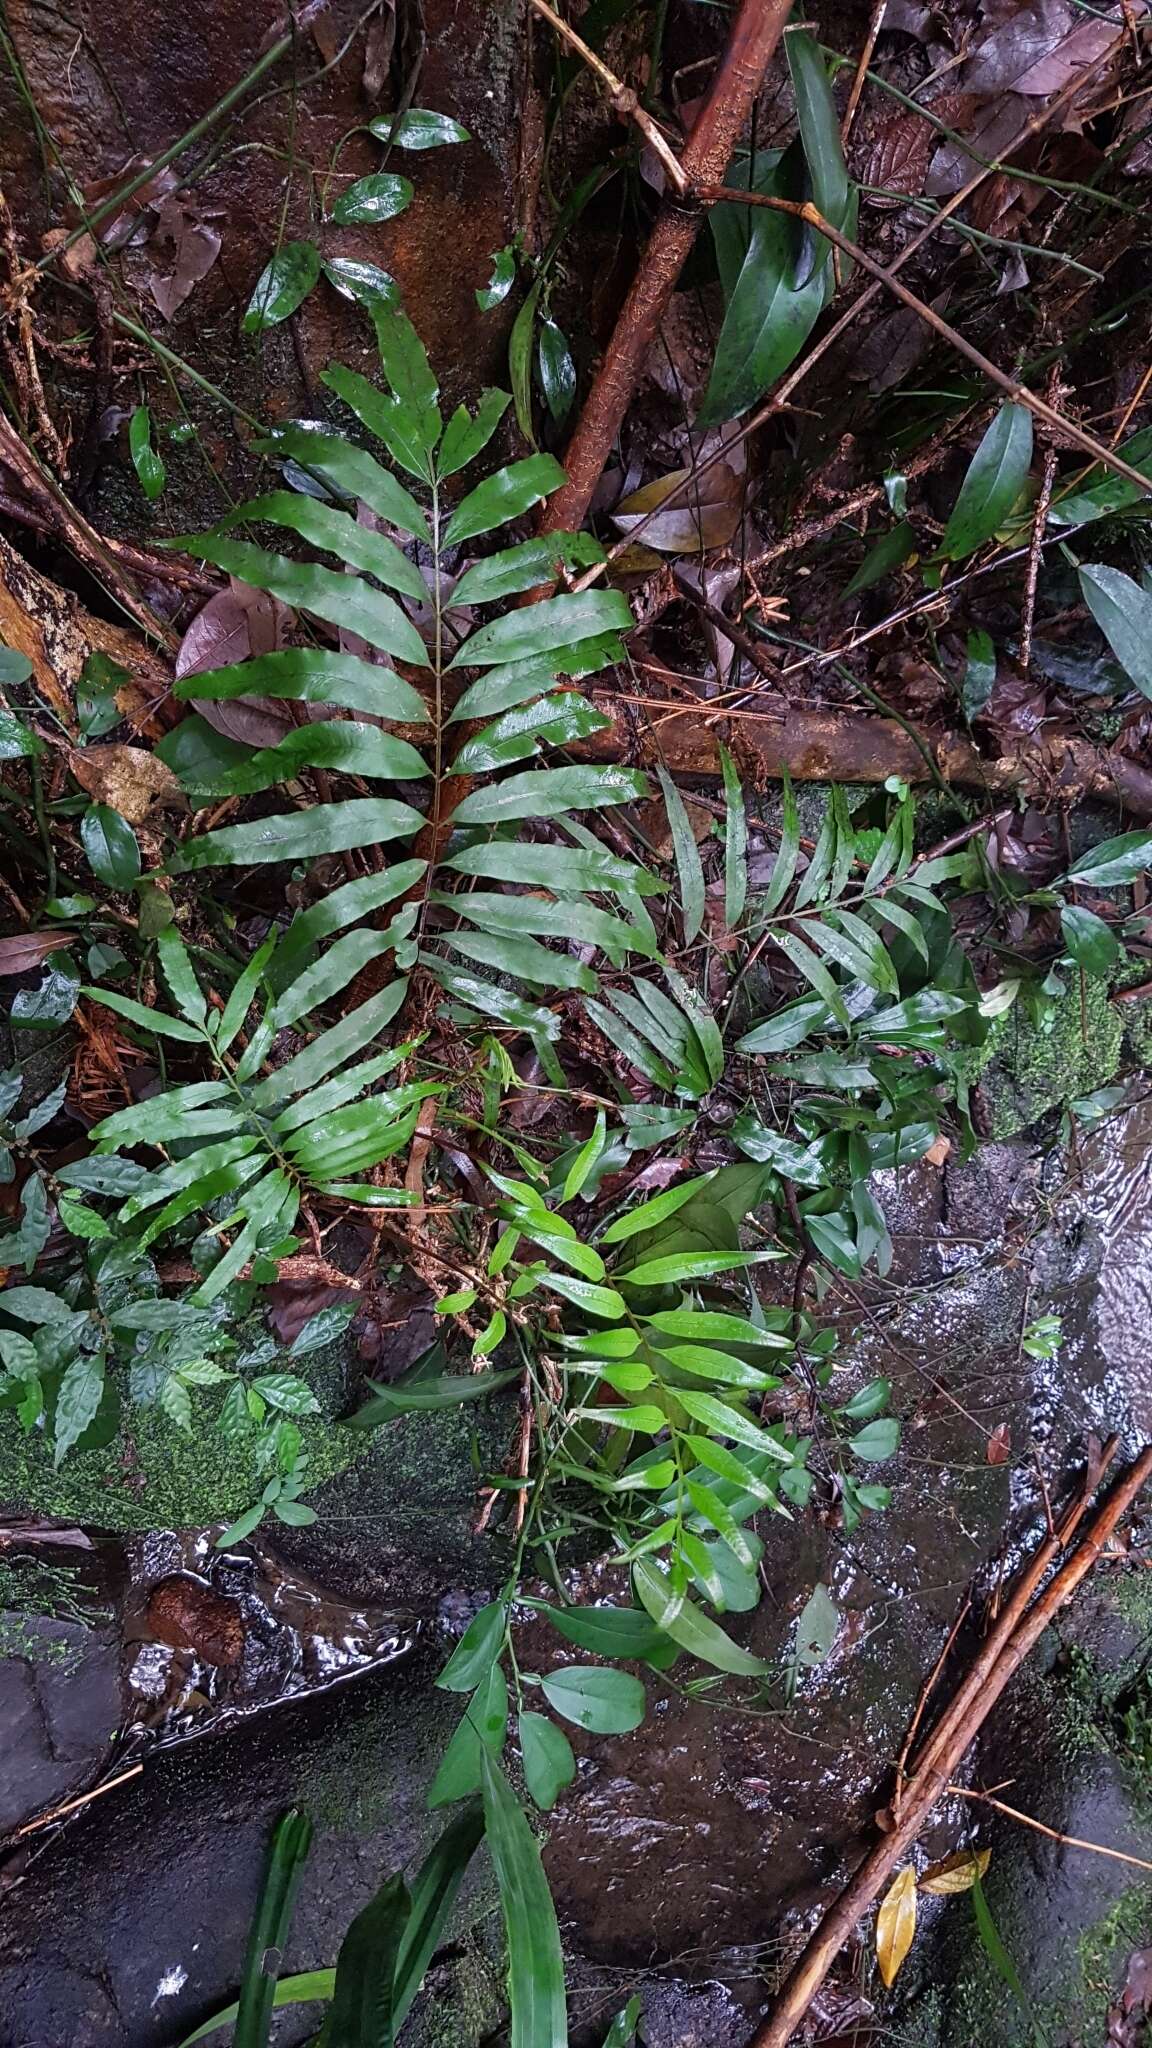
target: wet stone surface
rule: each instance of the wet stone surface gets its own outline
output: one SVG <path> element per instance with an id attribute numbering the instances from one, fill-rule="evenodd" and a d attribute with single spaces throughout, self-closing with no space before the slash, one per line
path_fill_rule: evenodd
<path id="1" fill-rule="evenodd" d="M 892 1506 L 847 1537 L 815 1515 L 764 1525 L 766 1598 L 731 1631 L 772 1660 L 787 1659 L 798 1613 L 817 1581 L 829 1586 L 842 1617 L 831 1655 L 802 1676 L 787 1712 L 732 1694 L 645 1672 L 650 1715 L 630 1737 L 573 1737 L 580 1770 L 549 1823 L 545 1858 L 573 1961 L 573 2043 L 593 2048 L 633 1988 L 644 1989 L 644 2048 L 736 2048 L 751 2032 L 775 1974 L 859 1850 L 918 1695 L 970 1583 L 1010 1569 L 1043 1514 L 1027 1451 L 1035 1442 L 1054 1494 L 1080 1470 L 1088 1436 L 1116 1427 L 1133 1443 L 1148 1426 L 1150 1112 L 1139 1107 L 1082 1142 L 1075 1162 L 1016 1139 L 984 1148 L 971 1162 L 910 1170 L 882 1188 L 897 1252 L 891 1275 L 824 1302 L 845 1333 L 837 1395 L 883 1372 L 905 1425 L 900 1457 L 875 1473 L 893 1486 Z M 427 1513 L 406 1527 L 371 1491 L 386 1456 L 334 1482 L 330 1516 L 290 1543 L 313 1588 L 338 1588 L 344 1640 L 364 1644 L 348 1613 L 423 1617 L 428 1638 L 397 1668 L 228 1722 L 247 1651 L 253 1585 L 240 1566 L 209 1567 L 194 1539 L 138 1539 L 122 1619 L 128 1670 L 146 1645 L 218 1732 L 154 1755 L 143 1774 L 18 1861 L 0 1934 L 0 2047 L 165 2048 L 233 1990 L 269 1827 L 287 1803 L 307 1805 L 319 1828 L 287 1967 L 330 1965 L 346 1923 L 387 1871 L 422 1851 L 436 1829 L 423 1797 L 460 1705 L 431 1686 L 444 1641 L 501 1576 L 496 1553 L 462 1535 L 437 1546 Z M 1114 1742 L 1119 1688 L 1135 1683 L 1152 1636 L 1152 1614 L 1122 1606 L 1135 1579 L 1118 1569 L 1085 1620 L 1072 1616 L 1004 1708 L 974 1771 L 985 1782 L 1016 1775 L 1020 1804 L 1055 1826 L 1124 1846 L 1145 1839 L 1130 1765 Z M 1084 1950 L 1097 1977 L 1123 1968 L 1142 1909 L 1124 1866 L 1069 1861 L 1072 1852 L 993 1827 L 956 1800 L 923 1848 L 941 1854 L 974 1834 L 995 1844 L 989 1898 L 999 1896 L 1030 1982 Z M 964 1901 L 938 1912 L 940 1949 L 927 1939 L 891 2023 L 910 2048 L 960 2048 L 977 2039 L 1014 2044 L 1008 2001 L 980 1975 L 960 1932 Z M 489 1891 L 478 1873 L 431 1996 L 411 2023 L 415 2048 L 473 2048 L 500 2035 L 499 1967 L 493 1964 Z M 1020 1336 L 1041 1313 L 1063 1317 L 1063 1341 L 1054 1360 L 1029 1357 Z M 529 1615 L 520 1634 L 530 1669 L 564 1661 L 555 1635 Z M 621 1597 L 623 1575 L 603 1564 L 573 1577 L 578 1598 Z M 286 1689 L 273 1627 L 261 1650 L 265 1703 Z M 325 1683 L 324 1661 L 294 1655 L 298 1693 Z M 1091 1712 L 1078 1694 L 1080 1642 L 1096 1674 Z M 1007 1431 L 1012 1463 L 989 1463 L 986 1438 Z M 306 2039 L 307 2016 L 282 2016 L 278 2041 Z M 1080 2048 L 1080 2034 L 1055 2031 L 1057 2048 Z M 1111 1947 L 1090 1947 L 1103 1914 Z M 99 1885 L 76 1885 L 77 1869 L 101 1873 Z"/>

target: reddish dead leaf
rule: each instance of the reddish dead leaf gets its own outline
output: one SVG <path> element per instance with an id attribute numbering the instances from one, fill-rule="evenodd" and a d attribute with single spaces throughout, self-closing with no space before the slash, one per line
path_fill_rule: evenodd
<path id="1" fill-rule="evenodd" d="M 152 1587 L 143 1618 L 143 1626 L 149 1638 L 176 1648 L 191 1648 L 208 1664 L 219 1667 L 233 1667 L 241 1661 L 246 1637 L 244 1614 L 239 1602 L 225 1597 L 187 1575 L 174 1574 Z"/>
<path id="2" fill-rule="evenodd" d="M 0 975 L 17 975 L 31 971 L 54 952 L 71 945 L 74 935 L 70 932 L 24 932 L 0 938 Z"/>
<path id="3" fill-rule="evenodd" d="M 952 1148 L 951 1140 L 947 1137 L 942 1135 L 936 1139 L 923 1155 L 925 1163 L 938 1167 L 942 1167 L 951 1154 Z"/>
<path id="4" fill-rule="evenodd" d="M 210 599 L 193 620 L 176 655 L 176 677 L 193 675 L 274 651 L 283 645 L 290 612 L 277 600 L 233 578 L 228 588 Z M 227 701 L 192 699 L 195 708 L 216 731 L 241 743 L 261 747 L 276 745 L 293 726 L 286 705 L 267 697 L 245 697 Z"/>
<path id="5" fill-rule="evenodd" d="M 989 1436 L 986 1446 L 986 1461 L 989 1466 L 1000 1466 L 1009 1462 L 1011 1455 L 1011 1438 L 1009 1426 L 1001 1423 Z"/>
<path id="6" fill-rule="evenodd" d="M 222 245 L 220 233 L 192 207 L 174 195 L 168 195 L 156 211 L 156 225 L 149 243 L 148 254 L 154 266 L 149 279 L 149 290 L 158 309 L 166 320 L 171 320 L 197 284 L 207 275 L 216 261 Z"/>

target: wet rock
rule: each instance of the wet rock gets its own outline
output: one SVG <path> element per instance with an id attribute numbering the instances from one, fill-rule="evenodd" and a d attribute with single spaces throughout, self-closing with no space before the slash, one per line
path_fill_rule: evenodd
<path id="1" fill-rule="evenodd" d="M 672 1980 L 650 1984 L 644 1989 L 639 2036 L 645 2048 L 744 2048 L 749 2037 L 750 2017 L 747 2007 L 723 1982 L 695 1984 Z"/>
<path id="2" fill-rule="evenodd" d="M 121 1719 L 118 1640 L 112 1630 L 45 1615 L 20 1615 L 17 1629 L 9 1616 L 0 1641 L 5 1653 L 0 1661 L 0 1833 L 6 1834 L 42 1810 L 57 1806 L 86 1789 L 98 1775 Z"/>

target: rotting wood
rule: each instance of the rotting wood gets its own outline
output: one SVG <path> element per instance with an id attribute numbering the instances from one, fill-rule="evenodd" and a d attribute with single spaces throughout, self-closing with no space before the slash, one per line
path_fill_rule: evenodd
<path id="1" fill-rule="evenodd" d="M 136 632 L 101 619 L 86 610 L 77 598 L 33 567 L 13 546 L 0 536 L 0 641 L 26 655 L 31 663 L 36 691 L 73 735 L 76 730 L 76 693 L 85 661 L 93 650 L 106 654 L 126 670 L 130 681 L 117 692 L 117 706 L 136 731 L 156 736 L 174 722 L 176 709 L 170 697 L 171 672 L 167 663 Z"/>
<path id="2" fill-rule="evenodd" d="M 1152 771 L 1116 752 L 1099 750 L 1077 735 L 1059 732 L 1039 733 L 989 759 L 960 734 L 920 732 L 918 740 L 893 720 L 852 712 L 790 708 L 773 711 L 709 711 L 707 700 L 686 702 L 592 692 L 596 705 L 614 724 L 569 748 L 574 758 L 620 759 L 630 746 L 640 759 L 659 758 L 673 774 L 711 778 L 721 774 L 714 726 L 738 728 L 751 772 L 775 780 L 786 770 L 794 780 L 880 785 L 893 774 L 914 785 L 934 780 L 931 763 L 943 782 L 998 798 L 1017 794 L 1041 803 L 1093 800 L 1122 809 L 1140 822 L 1152 821 Z M 633 706 L 646 716 L 647 730 L 629 733 L 628 708 Z"/>
<path id="3" fill-rule="evenodd" d="M 1081 1542 L 1030 1605 L 1026 1604 L 1061 1538 L 1048 1537 L 1020 1577 L 1010 1600 L 972 1668 L 982 1675 L 974 1690 L 971 1672 L 927 1743 L 923 1760 L 905 1791 L 899 1822 L 877 1841 L 813 1934 L 780 1992 L 771 2013 L 749 2042 L 747 2048 L 787 2048 L 841 1949 L 915 1843 L 936 1805 L 947 1796 L 957 1768 L 1002 1694 L 1047 1627 L 1094 1566 L 1118 1524 L 1152 1475 L 1152 1445 L 1146 1446 L 1100 1508 Z M 1087 1507 L 1092 1478 L 1073 1510 L 1077 1524 Z M 1062 1535 L 1066 1542 L 1071 1518 L 1066 1518 Z"/>
<path id="4" fill-rule="evenodd" d="M 546 504 L 541 531 L 577 530 L 584 524 L 596 489 L 702 220 L 700 206 L 676 197 L 665 198 L 563 459 L 568 479 Z M 791 0 L 744 0 L 721 61 L 680 157 L 683 173 L 689 186 L 712 184 L 722 177 L 750 113 L 790 11 Z"/>

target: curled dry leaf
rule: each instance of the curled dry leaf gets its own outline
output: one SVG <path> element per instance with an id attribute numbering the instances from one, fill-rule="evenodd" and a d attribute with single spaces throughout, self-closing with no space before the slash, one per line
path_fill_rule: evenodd
<path id="1" fill-rule="evenodd" d="M 16 975 L 31 971 L 54 952 L 70 945 L 74 935 L 70 932 L 55 931 L 51 932 L 26 932 L 0 937 L 0 975 Z"/>
<path id="2" fill-rule="evenodd" d="M 693 468 L 680 468 L 647 484 L 623 498 L 613 514 L 613 523 L 622 534 L 630 534 L 651 512 L 658 515 L 643 529 L 644 546 L 663 554 L 699 553 L 731 542 L 740 524 L 746 482 L 742 471 L 723 460 L 699 475 Z"/>
<path id="3" fill-rule="evenodd" d="M 876 1950 L 878 1966 L 885 1986 L 891 1986 L 908 1954 L 915 1934 L 917 1914 L 917 1881 L 914 1866 L 907 1866 L 897 1874 L 880 1905 L 876 1928 Z"/>
<path id="4" fill-rule="evenodd" d="M 174 773 L 155 754 L 126 744 L 111 744 L 72 750 L 70 765 L 73 776 L 94 801 L 109 806 L 135 827 L 147 823 L 155 810 L 166 807 L 188 810 L 187 800 Z"/>
<path id="5" fill-rule="evenodd" d="M 1001 1424 L 992 1431 L 986 1445 L 986 1461 L 989 1466 L 999 1466 L 1008 1463 L 1011 1457 L 1011 1434 L 1007 1424 Z"/>
<path id="6" fill-rule="evenodd" d="M 233 578 L 228 588 L 216 594 L 193 619 L 177 653 L 175 668 L 178 678 L 237 663 L 280 648 L 284 644 L 289 611 L 281 602 Z M 286 707 L 272 698 L 247 697 L 224 701 L 193 699 L 194 707 L 216 731 L 240 743 L 260 747 L 274 746 L 285 737 L 293 722 Z"/>
<path id="7" fill-rule="evenodd" d="M 960 1894 L 971 1889 L 977 1877 L 983 1879 L 990 1864 L 991 1850 L 967 1848 L 953 1853 L 927 1868 L 919 1878 L 919 1890 L 934 1896 L 948 1896 Z"/>

